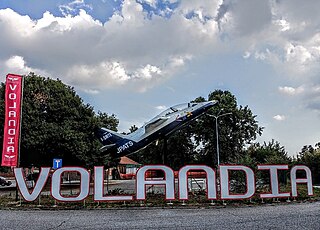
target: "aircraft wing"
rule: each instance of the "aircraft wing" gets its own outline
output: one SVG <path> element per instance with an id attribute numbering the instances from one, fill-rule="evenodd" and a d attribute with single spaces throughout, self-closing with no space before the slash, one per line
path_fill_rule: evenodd
<path id="1" fill-rule="evenodd" d="M 145 132 L 147 133 L 153 130 L 157 127 L 163 123 L 168 120 L 169 117 L 168 117 L 162 116 L 164 117 L 159 117 L 159 118 L 147 124 L 146 124 L 145 128 Z"/>

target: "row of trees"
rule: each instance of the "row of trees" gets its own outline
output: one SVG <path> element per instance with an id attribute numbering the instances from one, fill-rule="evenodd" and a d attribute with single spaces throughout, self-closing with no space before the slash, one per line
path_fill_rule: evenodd
<path id="1" fill-rule="evenodd" d="M 55 80 L 42 77 L 31 73 L 25 77 L 24 86 L 24 95 L 22 111 L 22 124 L 20 162 L 20 166 L 27 167 L 33 165 L 40 166 L 51 166 L 53 158 L 62 158 L 65 165 L 80 165 L 90 167 L 96 164 L 107 164 L 108 157 L 100 154 L 99 147 L 99 143 L 93 134 L 94 128 L 98 126 L 104 126 L 116 131 L 119 122 L 115 115 L 110 115 L 101 112 L 95 113 L 92 106 L 85 104 L 72 87 L 66 85 L 59 80 Z M 4 103 L 5 85 L 3 82 L 0 87 L 0 123 L 4 124 Z M 0 141 L 2 146 L 3 132 L 3 125 L 0 125 Z"/>
<path id="2" fill-rule="evenodd" d="M 80 165 L 91 168 L 95 165 L 108 165 L 112 159 L 107 155 L 102 155 L 99 149 L 101 145 L 93 134 L 94 128 L 102 126 L 117 131 L 119 121 L 114 114 L 110 115 L 101 112 L 95 113 L 92 106 L 84 103 L 72 87 L 66 85 L 59 80 L 45 78 L 31 73 L 25 77 L 24 92 L 22 129 L 21 152 L 20 165 L 26 167 L 31 165 L 42 166 L 52 166 L 52 158 L 63 158 L 64 165 Z M 238 163 L 254 167 L 258 164 L 307 164 L 314 173 L 314 178 L 320 178 L 320 143 L 315 146 L 305 146 L 296 158 L 289 157 L 283 146 L 273 140 L 264 144 L 255 143 L 257 136 L 262 134 L 264 128 L 259 125 L 257 119 L 248 106 L 237 105 L 236 97 L 228 91 L 214 90 L 207 98 L 197 97 L 193 102 L 202 102 L 208 100 L 215 100 L 219 102 L 207 114 L 202 116 L 168 138 L 166 144 L 168 164 L 172 169 L 177 169 L 186 164 L 205 164 L 213 167 L 217 166 L 216 147 L 217 136 L 215 115 L 229 114 L 218 118 L 220 159 L 220 163 Z M 163 162 L 162 156 L 164 144 L 161 139 L 158 144 L 154 143 L 130 157 L 143 164 L 154 164 Z M 4 125 L 4 98 L 5 86 L 3 82 L 0 87 L 0 123 Z M 3 134 L 3 126 L 0 126 L 0 145 L 2 144 Z M 133 132 L 137 127 L 133 125 L 129 131 Z"/>

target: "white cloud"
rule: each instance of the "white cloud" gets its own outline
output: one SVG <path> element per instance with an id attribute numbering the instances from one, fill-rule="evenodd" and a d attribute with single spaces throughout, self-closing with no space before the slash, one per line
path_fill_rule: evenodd
<path id="1" fill-rule="evenodd" d="M 315 84 L 313 85 L 309 85 L 308 89 L 309 90 L 305 92 L 304 97 L 305 103 L 307 108 L 312 109 L 310 110 L 316 111 L 320 116 L 320 84 Z"/>
<path id="2" fill-rule="evenodd" d="M 302 101 L 303 108 L 307 108 L 312 110 L 320 114 L 320 84 L 316 84 L 312 83 L 314 84 L 308 84 L 297 87 L 296 88 L 287 86 L 281 87 L 278 88 L 279 92 L 285 95 L 294 96 L 296 96 L 295 100 L 299 99 L 300 100 Z"/>
<path id="3" fill-rule="evenodd" d="M 100 90 L 108 88 L 112 88 L 126 84 L 128 86 L 130 85 L 137 90 L 142 92 L 153 86 L 163 79 L 167 73 L 163 72 L 160 67 L 155 66 L 150 64 L 147 64 L 144 66 L 136 68 L 131 68 L 127 66 L 124 62 L 111 61 L 104 61 L 96 65 L 76 65 L 69 69 L 66 76 L 73 85 L 77 85 L 86 90 L 89 86 L 89 90 L 91 87 L 95 90 Z M 171 64 L 169 62 L 169 67 L 163 66 L 167 72 L 173 71 L 176 66 L 170 67 Z"/>
<path id="4" fill-rule="evenodd" d="M 290 30 L 290 23 L 283 19 L 279 19 L 281 20 L 276 20 L 275 19 L 274 24 L 279 26 L 280 27 L 280 31 L 282 32 Z"/>
<path id="5" fill-rule="evenodd" d="M 161 75 L 161 71 L 160 68 L 156 67 L 157 66 L 153 66 L 149 64 L 139 70 L 139 72 L 137 76 L 139 79 L 139 77 L 142 78 L 149 79 L 153 78 L 154 75 Z"/>
<path id="6" fill-rule="evenodd" d="M 272 118 L 278 121 L 283 121 L 287 118 L 283 115 L 276 115 Z"/>
<path id="7" fill-rule="evenodd" d="M 124 0 L 121 11 L 116 13 L 104 24 L 92 18 L 83 8 L 74 17 L 68 14 L 64 17 L 57 17 L 48 12 L 44 13 L 43 17 L 38 20 L 32 20 L 27 16 L 22 16 L 10 9 L 0 10 L 0 29 L 3 41 L 0 45 L 0 59 L 7 59 L 13 56 L 21 56 L 28 64 L 31 69 L 37 69 L 42 72 L 46 72 L 53 76 L 58 76 L 66 82 L 84 90 L 100 90 L 104 88 L 127 85 L 133 89 L 144 91 L 163 81 L 181 69 L 193 56 L 206 52 L 207 48 L 216 43 L 215 35 L 217 31 L 217 25 L 213 19 L 204 23 L 193 19 L 188 19 L 181 13 L 175 14 L 169 19 L 158 16 L 151 19 L 146 18 L 141 4 L 131 0 Z M 78 6 L 85 4 L 85 1 L 73 1 L 70 6 Z M 171 34 L 167 37 L 163 34 Z"/>
<path id="8" fill-rule="evenodd" d="M 28 67 L 26 68 L 24 60 L 23 57 L 17 56 L 13 56 L 5 62 L 6 66 L 10 69 L 14 69 L 23 70 L 26 69 L 27 72 L 29 70 Z"/>
<path id="9" fill-rule="evenodd" d="M 141 3 L 145 3 L 155 8 L 157 3 L 157 0 L 140 0 Z"/>
<path id="10" fill-rule="evenodd" d="M 88 4 L 86 4 L 84 0 L 75 0 L 67 4 L 60 5 L 59 8 L 60 12 L 65 16 L 72 15 L 76 13 L 80 9 L 92 10 L 92 6 Z"/>
<path id="11" fill-rule="evenodd" d="M 8 59 L 3 61 L 0 61 L 0 66 L 2 66 L 3 76 L 8 73 L 14 73 L 18 74 L 25 75 L 31 72 L 36 72 L 39 74 L 43 74 L 48 76 L 48 74 L 44 71 L 34 68 L 29 67 L 25 61 L 23 57 L 19 56 L 13 56 Z"/>
<path id="12" fill-rule="evenodd" d="M 263 61 L 266 60 L 269 52 L 267 49 L 266 52 L 255 52 L 255 56 L 253 56 L 257 59 L 259 59 Z"/>
<path id="13" fill-rule="evenodd" d="M 285 87 L 280 87 L 278 88 L 280 92 L 287 95 L 292 95 L 290 96 L 300 94 L 304 92 L 304 87 L 302 86 L 296 88 L 287 86 L 283 86 Z"/>
<path id="14" fill-rule="evenodd" d="M 320 60 L 320 35 L 317 22 L 320 17 L 316 9 L 320 4 L 313 1 L 305 3 L 302 10 L 300 1 L 250 0 L 217 0 L 181 1 L 177 8 L 173 9 L 171 17 L 162 17 L 154 14 L 151 18 L 147 17 L 142 5 L 132 0 L 124 0 L 121 8 L 104 24 L 96 20 L 89 14 L 91 7 L 85 0 L 76 0 L 60 7 L 65 16 L 61 17 L 54 16 L 49 12 L 44 13 L 43 17 L 37 20 L 33 20 L 28 16 L 22 16 L 10 9 L 0 9 L 0 29 L 2 36 L 0 59 L 5 66 L 5 61 L 15 56 L 21 57 L 26 64 L 20 64 L 24 70 L 36 70 L 47 73 L 52 76 L 58 76 L 65 81 L 84 90 L 96 92 L 105 88 L 127 86 L 139 91 L 145 91 L 173 76 L 184 68 L 187 63 L 205 55 L 215 55 L 220 52 L 231 52 L 243 54 L 244 59 L 254 59 L 271 64 L 289 79 L 295 78 L 295 85 L 312 85 L 314 78 L 320 70 L 318 64 Z M 278 89 L 282 93 L 292 95 L 301 94 L 303 89 L 285 86 Z M 158 0 L 140 0 L 156 8 Z M 4 66 L 0 66 L 3 76 Z"/>
<path id="15" fill-rule="evenodd" d="M 246 59 L 248 59 L 251 55 L 251 53 L 247 51 L 245 51 L 244 55 L 243 53 L 243 58 Z"/>
<path id="16" fill-rule="evenodd" d="M 32 32 L 33 23 L 30 17 L 26 15 L 24 16 L 20 15 L 12 10 L 13 9 L 6 8 L 8 9 L 4 9 L 0 10 L 0 17 L 1 21 L 0 27 L 2 34 L 4 38 L 7 38 L 9 34 L 4 34 L 9 32 L 12 36 L 15 32 L 19 37 L 24 37 L 29 36 Z"/>
<path id="17" fill-rule="evenodd" d="M 89 93 L 87 94 L 95 95 L 100 93 L 100 91 L 98 90 L 85 89 L 84 92 Z"/>
<path id="18" fill-rule="evenodd" d="M 215 17 L 218 13 L 220 6 L 223 2 L 223 0 L 213 0 L 215 1 L 209 0 L 198 0 L 196 1 L 181 1 L 181 2 L 178 8 L 178 11 L 185 15 L 186 15 L 193 12 L 196 14 L 194 16 L 198 18 L 200 21 L 204 16 L 211 17 Z"/>
<path id="19" fill-rule="evenodd" d="M 23 16 L 11 9 L 0 9 L 0 30 L 1 34 L 0 53 L 0 75 L 4 76 L 9 72 L 24 74 L 30 71 L 47 76 L 57 77 L 89 94 L 96 94 L 100 92 L 114 94 L 115 92 L 126 98 L 128 92 L 136 91 L 156 94 L 165 89 L 172 98 L 178 100 L 178 95 L 190 96 L 200 91 L 196 88 L 207 84 L 202 90 L 215 87 L 231 88 L 235 85 L 239 88 L 249 79 L 252 72 L 261 68 L 261 75 L 256 76 L 262 84 L 253 85 L 246 84 L 247 93 L 239 90 L 239 96 L 245 100 L 245 94 L 256 95 L 265 91 L 272 98 L 269 87 L 276 88 L 279 94 L 272 94 L 282 102 L 272 103 L 273 107 L 263 112 L 267 118 L 283 121 L 282 125 L 287 125 L 299 116 L 304 117 L 307 107 L 309 113 L 320 114 L 320 82 L 319 78 L 320 66 L 320 37 L 319 26 L 320 16 L 318 12 L 320 1 L 287 0 L 211 0 L 183 1 L 169 0 L 178 3 L 175 8 L 153 9 L 151 14 L 138 2 L 143 2 L 153 7 L 159 6 L 159 0 L 123 0 L 120 8 L 103 24 L 90 15 L 93 11 L 87 0 L 76 0 L 59 7 L 64 16 L 58 17 L 47 11 L 39 20 L 32 19 L 27 15 Z M 236 72 L 240 66 L 230 67 L 229 62 L 236 60 L 237 56 L 246 59 L 244 63 L 237 62 L 241 66 L 248 66 L 247 72 Z M 213 63 L 207 60 L 222 57 L 216 74 L 216 66 L 207 66 Z M 180 87 L 184 79 L 179 79 L 180 85 L 169 78 L 186 77 L 186 87 Z M 301 120 L 301 124 L 310 123 L 310 128 L 319 120 Z M 273 112 L 274 108 L 278 111 L 286 111 L 286 116 Z M 258 103 L 262 106 L 266 103 L 252 98 L 253 103 Z M 197 73 L 203 74 L 196 83 L 195 77 Z M 219 69 L 229 68 L 222 75 Z M 160 104 L 163 102 L 152 100 L 152 103 Z M 129 109 L 125 105 L 116 108 Z M 272 66 L 276 73 L 268 69 Z M 181 94 L 181 88 L 187 91 Z M 280 127 L 279 122 L 270 122 L 276 124 Z M 282 97 L 287 94 L 292 97 Z M 156 88 L 159 83 L 163 86 Z M 158 106 L 159 110 L 165 107 Z"/>

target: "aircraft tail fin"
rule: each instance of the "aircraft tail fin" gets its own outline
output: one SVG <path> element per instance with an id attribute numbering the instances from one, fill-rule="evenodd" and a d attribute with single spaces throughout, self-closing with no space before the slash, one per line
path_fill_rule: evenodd
<path id="1" fill-rule="evenodd" d="M 125 135 L 120 134 L 114 131 L 104 128 L 99 128 L 95 131 L 95 135 L 99 138 L 99 141 L 104 145 L 108 145 L 110 146 L 124 139 L 126 139 Z"/>

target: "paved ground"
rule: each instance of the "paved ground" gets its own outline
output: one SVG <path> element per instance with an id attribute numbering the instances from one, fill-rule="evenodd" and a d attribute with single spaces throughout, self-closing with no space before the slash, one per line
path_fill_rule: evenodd
<path id="1" fill-rule="evenodd" d="M 267 205 L 252 207 L 244 207 L 236 208 L 232 207 L 220 208 L 196 209 L 147 208 L 123 209 L 93 210 L 51 211 L 22 211 L 0 210 L 0 229 L 105 229 L 238 229 L 279 229 L 283 230 L 304 229 L 320 229 L 320 201 L 313 203 L 287 204 Z"/>

